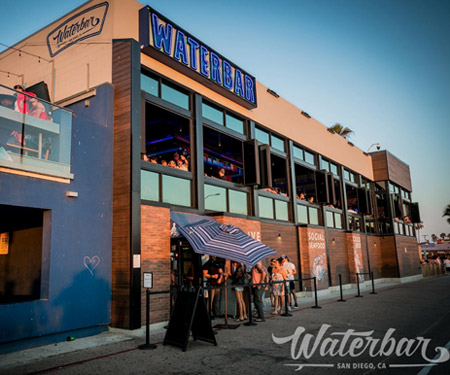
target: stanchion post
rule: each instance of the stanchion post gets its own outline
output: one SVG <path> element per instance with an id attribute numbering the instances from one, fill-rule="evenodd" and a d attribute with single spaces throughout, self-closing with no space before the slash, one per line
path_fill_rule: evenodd
<path id="1" fill-rule="evenodd" d="M 248 292 L 249 290 L 248 297 L 248 307 L 247 312 L 249 320 L 249 321 L 243 324 L 246 326 L 255 326 L 258 324 L 254 322 L 253 321 L 253 312 L 251 306 L 251 302 L 252 288 L 253 284 L 251 278 L 248 285 Z"/>
<path id="2" fill-rule="evenodd" d="M 147 288 L 146 291 L 146 343 L 139 346 L 139 349 L 147 350 L 151 349 L 155 349 L 158 347 L 154 344 L 150 344 L 150 289 Z"/>
<path id="3" fill-rule="evenodd" d="M 314 285 L 314 290 L 315 302 L 315 306 L 311 307 L 316 309 L 320 309 L 322 308 L 318 305 L 318 301 L 317 284 L 317 278 L 315 277 L 313 277 Z"/>
<path id="4" fill-rule="evenodd" d="M 286 280 L 283 281 L 284 289 L 284 293 L 285 307 L 285 311 L 281 316 L 286 317 L 290 317 L 293 315 L 289 313 L 288 305 L 288 301 L 287 286 Z"/>
<path id="5" fill-rule="evenodd" d="M 378 294 L 375 292 L 374 281 L 373 273 L 371 270 L 370 274 L 372 285 L 372 292 L 369 294 Z"/>
<path id="6" fill-rule="evenodd" d="M 356 277 L 357 285 L 358 294 L 354 297 L 363 297 L 360 293 L 359 277 L 359 273 L 356 273 Z"/>
<path id="7" fill-rule="evenodd" d="M 342 278 L 340 273 L 339 275 L 339 279 L 340 295 L 340 300 L 339 298 L 338 302 L 345 302 L 347 301 L 343 299 L 343 295 L 342 282 Z"/>

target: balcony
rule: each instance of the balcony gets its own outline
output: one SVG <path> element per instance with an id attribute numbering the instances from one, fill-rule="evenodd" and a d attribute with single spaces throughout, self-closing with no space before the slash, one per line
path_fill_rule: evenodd
<path id="1" fill-rule="evenodd" d="M 74 178 L 70 171 L 72 119 L 72 112 L 22 92 L 0 85 L 0 170 L 8 169 L 68 179 Z"/>

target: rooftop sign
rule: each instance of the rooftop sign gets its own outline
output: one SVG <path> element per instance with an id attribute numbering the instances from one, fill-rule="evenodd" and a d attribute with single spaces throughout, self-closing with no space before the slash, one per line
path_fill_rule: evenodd
<path id="1" fill-rule="evenodd" d="M 205 85 L 248 109 L 256 107 L 256 80 L 243 70 L 197 39 L 151 8 L 147 6 L 139 11 L 139 35 L 141 50 L 146 54 L 156 59 Z"/>
<path id="2" fill-rule="evenodd" d="M 80 41 L 99 35 L 102 31 L 109 5 L 107 2 L 103 2 L 82 11 L 71 17 L 50 32 L 47 37 L 47 44 L 51 58 L 72 45 Z"/>

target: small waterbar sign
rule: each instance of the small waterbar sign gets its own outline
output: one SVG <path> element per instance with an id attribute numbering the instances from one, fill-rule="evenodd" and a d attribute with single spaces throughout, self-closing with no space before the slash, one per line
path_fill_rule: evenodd
<path id="1" fill-rule="evenodd" d="M 47 37 L 47 44 L 51 58 L 74 44 L 83 40 L 99 35 L 102 31 L 109 5 L 107 2 L 103 2 L 92 7 L 86 9 L 70 18 L 55 28 Z"/>
<path id="2" fill-rule="evenodd" d="M 206 86 L 249 109 L 257 107 L 256 94 L 256 80 L 240 68 L 157 12 L 148 6 L 141 9 L 139 13 L 139 35 L 141 50 L 146 54 L 160 61 L 178 71 L 200 82 Z"/>

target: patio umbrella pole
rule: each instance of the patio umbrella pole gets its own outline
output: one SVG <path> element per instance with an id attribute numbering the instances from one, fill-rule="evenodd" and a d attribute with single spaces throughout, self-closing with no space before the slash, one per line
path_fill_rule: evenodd
<path id="1" fill-rule="evenodd" d="M 225 293 L 224 291 L 225 311 L 225 323 L 223 324 L 218 324 L 214 326 L 214 328 L 229 329 L 235 329 L 239 327 L 241 325 L 239 324 L 228 324 L 227 303 L 227 277 L 225 277 L 224 287 Z"/>

